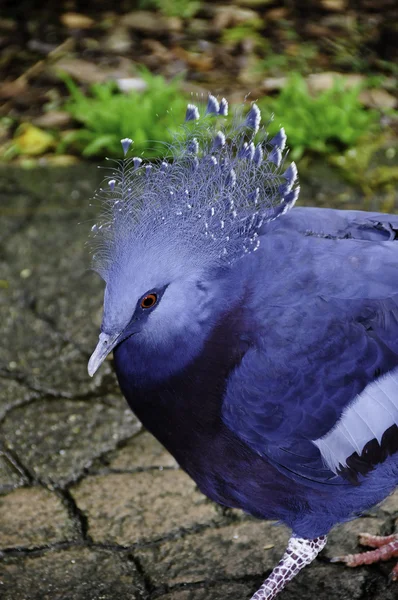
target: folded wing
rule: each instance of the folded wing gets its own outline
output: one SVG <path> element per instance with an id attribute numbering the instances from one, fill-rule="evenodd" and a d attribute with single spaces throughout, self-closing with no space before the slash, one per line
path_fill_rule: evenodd
<path id="1" fill-rule="evenodd" d="M 296 221 L 279 225 L 265 233 L 265 253 L 272 248 L 274 235 L 278 241 L 278 254 L 281 255 L 281 239 L 286 240 L 285 271 L 289 284 L 281 278 L 281 263 L 276 260 L 280 281 L 275 273 L 267 273 L 270 282 L 258 305 L 251 307 L 260 335 L 257 343 L 247 353 L 238 368 L 229 379 L 223 406 L 223 421 L 249 446 L 292 477 L 316 486 L 356 483 L 379 463 L 398 450 L 398 244 L 393 243 L 398 217 L 364 213 L 336 214 L 334 222 L 320 231 L 318 209 L 296 209 Z M 350 214 L 353 225 L 349 227 Z M 288 252 L 293 245 L 295 252 Z"/>

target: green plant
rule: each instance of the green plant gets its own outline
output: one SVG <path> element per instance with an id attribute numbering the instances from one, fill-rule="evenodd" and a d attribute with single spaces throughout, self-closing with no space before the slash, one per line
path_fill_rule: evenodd
<path id="1" fill-rule="evenodd" d="M 274 98 L 265 98 L 259 102 L 264 114 L 274 114 L 276 119 L 268 126 L 271 134 L 276 133 L 282 123 L 286 131 L 291 152 L 292 158 L 297 159 L 306 151 L 324 154 L 335 153 L 347 148 L 355 146 L 361 137 L 379 130 L 379 114 L 373 110 L 366 110 L 359 101 L 359 87 L 348 89 L 344 86 L 344 82 L 336 80 L 332 88 L 314 96 L 310 94 L 306 81 L 300 74 L 293 74 L 278 96 Z"/>
<path id="2" fill-rule="evenodd" d="M 236 45 L 249 39 L 252 41 L 256 49 L 266 51 L 269 49 L 269 41 L 262 35 L 260 31 L 264 24 L 262 20 L 258 18 L 255 18 L 230 28 L 224 30 L 221 37 L 221 42 L 226 45 Z"/>
<path id="3" fill-rule="evenodd" d="M 288 72 L 297 71 L 302 74 L 310 73 L 313 70 L 312 65 L 318 54 L 317 46 L 310 42 L 302 42 L 294 48 L 296 53 L 292 54 L 292 47 L 290 53 L 284 52 L 280 53 L 276 53 L 269 47 L 263 59 L 261 59 L 255 69 L 262 72 L 265 75 L 277 76 L 286 74 Z"/>
<path id="4" fill-rule="evenodd" d="M 161 76 L 153 75 L 145 70 L 140 73 L 148 87 L 142 92 L 119 93 L 114 83 L 96 84 L 90 88 L 90 95 L 86 95 L 69 77 L 63 77 L 71 97 L 63 108 L 72 115 L 75 120 L 82 124 L 82 129 L 68 132 L 58 149 L 62 151 L 68 146 L 73 145 L 79 149 L 84 156 L 119 156 L 121 151 L 120 138 L 132 137 L 136 153 L 146 147 L 145 156 L 149 158 L 160 156 L 164 153 L 164 145 L 156 144 L 156 140 L 161 140 L 166 143 L 172 139 L 172 133 L 182 121 L 187 101 L 180 90 L 179 81 L 168 82 Z"/>
<path id="5" fill-rule="evenodd" d="M 198 11 L 200 7 L 200 0 L 140 0 L 140 8 L 153 8 L 158 10 L 167 17 L 181 17 L 187 19 L 192 18 Z"/>

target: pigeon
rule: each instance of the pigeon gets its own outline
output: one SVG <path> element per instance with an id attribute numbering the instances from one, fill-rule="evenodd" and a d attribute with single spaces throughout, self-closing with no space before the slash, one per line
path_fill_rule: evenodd
<path id="1" fill-rule="evenodd" d="M 91 377 L 112 350 L 119 386 L 133 412 L 173 456 L 206 496 L 223 506 L 241 509 L 256 518 L 278 520 L 293 531 L 282 559 L 255 594 L 252 600 L 272 600 L 304 566 L 310 564 L 324 547 L 331 527 L 359 516 L 392 493 L 398 482 L 398 217 L 386 214 L 294 206 L 300 192 L 296 164 L 286 164 L 286 136 L 283 128 L 273 137 L 268 136 L 255 103 L 228 116 L 228 102 L 209 95 L 205 109 L 189 103 L 185 120 L 159 163 L 147 163 L 141 158 L 128 156 L 134 142 L 127 137 L 121 141 L 124 154 L 99 194 L 103 208 L 98 222 L 92 229 L 93 267 L 105 281 L 103 318 L 97 346 L 87 366 Z M 365 554 L 335 558 L 353 566 L 398 555 L 398 537 L 362 538 L 375 549 Z"/>

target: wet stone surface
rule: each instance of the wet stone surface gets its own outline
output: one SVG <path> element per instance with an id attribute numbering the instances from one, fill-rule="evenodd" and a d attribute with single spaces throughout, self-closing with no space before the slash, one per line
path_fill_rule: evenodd
<path id="1" fill-rule="evenodd" d="M 10 490 L 10 491 L 22 485 L 27 482 L 22 473 L 16 470 L 12 461 L 8 455 L 2 453 L 0 456 L 0 489 L 3 494 L 6 491 Z"/>
<path id="2" fill-rule="evenodd" d="M 224 511 L 203 497 L 171 457 L 139 424 L 121 397 L 109 361 L 92 380 L 86 372 L 87 359 L 96 342 L 100 322 L 103 285 L 97 276 L 88 270 L 89 258 L 85 242 L 96 213 L 89 206 L 89 200 L 102 175 L 94 166 L 82 165 L 69 170 L 1 171 L 0 182 L 0 316 L 2 341 L 0 345 L 0 599 L 14 600 L 245 600 L 257 589 L 283 553 L 290 532 L 270 522 L 258 522 L 235 511 Z M 388 535 L 398 524 L 398 493 L 366 516 L 335 529 L 322 556 L 302 572 L 280 596 L 281 600 L 366 600 L 392 600 L 397 597 L 397 587 L 386 585 L 392 563 L 354 570 L 327 563 L 327 558 L 340 553 L 359 551 L 356 537 L 361 530 Z M 360 199 L 342 182 L 331 184 L 322 176 L 311 182 L 304 177 L 303 196 L 307 202 L 361 208 Z"/>
<path id="3" fill-rule="evenodd" d="M 18 407 L 5 417 L 0 429 L 0 434 L 7 447 L 23 458 L 23 464 L 35 478 L 47 484 L 62 486 L 80 477 L 83 471 L 90 466 L 94 458 L 114 448 L 120 441 L 130 437 L 139 427 L 138 423 L 122 398 L 108 395 L 96 401 L 92 398 L 86 400 L 74 399 L 39 399 L 24 406 Z"/>
<path id="4" fill-rule="evenodd" d="M 181 530 L 190 530 L 219 521 L 219 512 L 216 506 L 199 493 L 191 479 L 180 470 L 167 470 L 163 469 L 133 473 L 112 473 L 85 478 L 81 483 L 71 488 L 71 494 L 87 519 L 89 524 L 88 533 L 95 542 L 107 543 L 111 542 L 125 547 L 138 542 L 160 539 L 177 533 Z"/>
<path id="5" fill-rule="evenodd" d="M 131 556 L 109 550 L 88 548 L 79 546 L 63 549 L 50 549 L 44 553 L 37 555 L 27 555 L 19 557 L 6 556 L 0 564 L 0 592 L 2 600 L 103 600 L 107 599 L 140 600 L 145 597 L 145 592 L 141 577 L 136 568 Z"/>
<path id="6" fill-rule="evenodd" d="M 13 548 L 17 547 L 30 548 L 35 548 L 68 540 L 77 539 L 79 535 L 78 529 L 68 513 L 68 508 L 61 497 L 50 491 L 39 487 L 24 487 L 15 490 L 6 495 L 0 497 L 0 519 L 1 543 L 3 548 Z"/>

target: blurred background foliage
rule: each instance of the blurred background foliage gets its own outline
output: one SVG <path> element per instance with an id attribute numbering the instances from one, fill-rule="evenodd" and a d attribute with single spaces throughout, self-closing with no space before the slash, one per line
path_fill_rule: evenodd
<path id="1" fill-rule="evenodd" d="M 201 4 L 199 0 L 140 0 L 139 5 L 138 3 L 139 8 L 148 9 L 156 9 L 164 15 L 168 17 L 180 17 L 184 19 L 188 19 L 195 16 L 195 15 L 199 10 Z"/>
<path id="2" fill-rule="evenodd" d="M 118 156 L 121 150 L 120 140 L 133 134 L 135 148 L 146 149 L 145 157 L 152 158 L 160 156 L 165 152 L 164 143 L 172 142 L 172 133 L 186 111 L 187 98 L 181 91 L 178 78 L 168 82 L 160 75 L 153 75 L 148 71 L 140 69 L 140 75 L 146 86 L 142 91 L 132 91 L 121 94 L 113 81 L 92 85 L 87 95 L 77 86 L 69 76 L 63 76 L 70 96 L 63 107 L 82 127 L 64 136 L 58 148 L 61 151 L 72 148 L 86 157 L 97 156 Z"/>
<path id="3" fill-rule="evenodd" d="M 397 181 L 396 152 L 397 148 L 398 6 L 395 0 L 238 0 L 214 2 L 195 0 L 122 0 L 116 4 L 107 0 L 64 0 L 52 4 L 37 0 L 3 1 L 0 12 L 0 160 L 31 164 L 70 164 L 82 157 L 100 160 L 106 156 L 120 156 L 120 137 L 133 137 L 137 148 L 147 146 L 145 156 L 152 158 L 160 155 L 163 147 L 154 141 L 168 142 L 183 119 L 186 104 L 192 93 L 206 96 L 208 92 L 227 96 L 231 104 L 257 100 L 266 121 L 275 118 L 268 126 L 272 134 L 283 124 L 287 132 L 290 156 L 306 166 L 317 156 L 323 157 L 352 181 L 362 184 L 365 177 L 367 193 L 375 185 L 391 185 Z M 376 155 L 378 171 L 370 177 L 370 165 Z M 385 165 L 380 165 L 380 156 L 384 156 Z"/>

